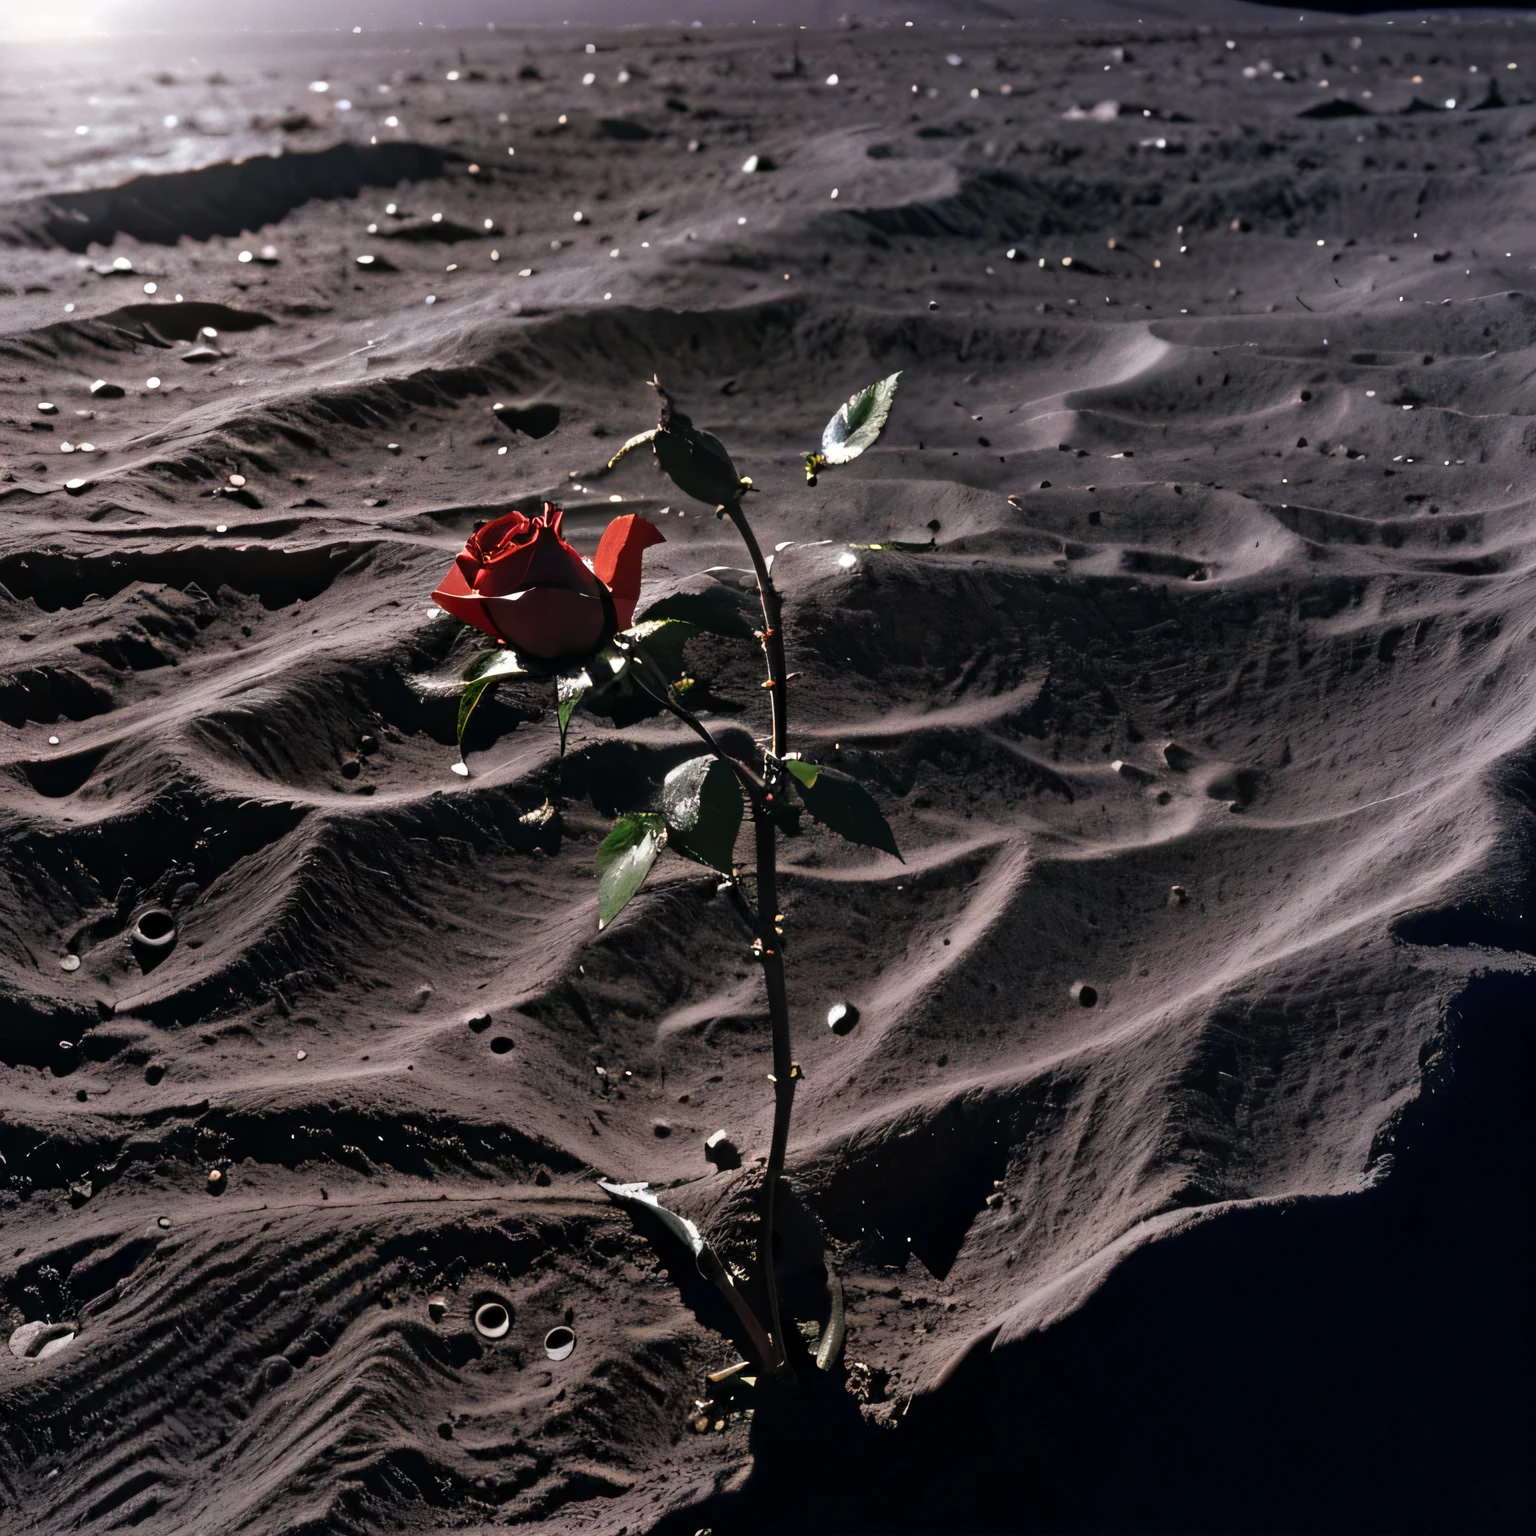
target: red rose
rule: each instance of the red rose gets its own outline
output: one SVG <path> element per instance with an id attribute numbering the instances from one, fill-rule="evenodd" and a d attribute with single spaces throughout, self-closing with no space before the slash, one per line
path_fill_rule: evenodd
<path id="1" fill-rule="evenodd" d="M 547 502 L 541 515 L 532 519 L 514 510 L 474 533 L 432 597 L 446 611 L 530 656 L 550 661 L 589 655 L 632 621 L 640 589 L 642 551 L 651 544 L 663 541 L 663 535 L 644 518 L 631 514 L 617 518 L 606 528 L 591 566 L 560 536 L 563 509 Z"/>

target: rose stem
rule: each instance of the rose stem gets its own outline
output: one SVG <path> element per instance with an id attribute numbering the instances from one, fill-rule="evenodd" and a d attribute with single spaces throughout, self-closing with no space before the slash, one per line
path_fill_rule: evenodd
<path id="1" fill-rule="evenodd" d="M 787 748 L 787 706 L 786 667 L 781 617 L 782 603 L 755 535 L 738 500 L 724 505 L 718 510 L 733 522 L 746 546 L 756 574 L 765 626 L 762 641 L 769 673 L 769 687 L 772 718 L 772 755 L 781 761 Z"/>
<path id="2" fill-rule="evenodd" d="M 771 1018 L 775 1092 L 775 1112 L 768 1163 L 765 1173 L 759 1262 L 764 1276 L 774 1354 L 764 1359 L 765 1366 L 777 1373 L 788 1368 L 773 1256 L 776 1195 L 785 1157 L 794 1093 L 786 988 L 777 924 L 776 807 L 783 790 L 783 775 L 777 753 L 770 757 L 763 780 L 725 753 L 706 726 L 676 700 L 669 680 L 637 641 L 630 647 L 638 660 L 637 679 L 652 669 L 665 691 L 658 696 L 641 680 L 642 687 L 692 728 L 721 760 L 733 769 L 749 794 L 754 818 L 758 907 L 757 935 Z M 760 583 L 767 575 L 754 539 L 750 546 L 760 567 Z M 783 710 L 777 710 L 775 722 L 783 720 Z M 778 609 L 778 595 L 773 593 L 774 611 Z M 782 646 L 778 653 L 782 679 Z"/>
<path id="3" fill-rule="evenodd" d="M 777 1191 L 785 1159 L 794 1099 L 794 1082 L 786 987 L 778 922 L 776 819 L 784 778 L 782 763 L 787 747 L 787 676 L 782 621 L 782 602 L 752 528 L 738 499 L 718 509 L 734 523 L 747 549 L 756 573 L 765 626 L 762 641 L 768 670 L 772 726 L 772 748 L 765 767 L 765 786 L 761 795 L 753 795 L 758 907 L 758 937 L 771 1021 L 775 1106 L 769 1157 L 765 1171 L 759 1257 L 769 1309 L 771 1330 L 782 1368 L 788 1363 L 776 1281 L 774 1246 Z"/>

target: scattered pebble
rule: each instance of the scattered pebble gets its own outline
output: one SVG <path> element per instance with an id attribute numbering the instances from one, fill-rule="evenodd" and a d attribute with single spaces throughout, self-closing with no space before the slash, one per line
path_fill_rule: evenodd
<path id="1" fill-rule="evenodd" d="M 837 1035 L 846 1035 L 858 1024 L 860 1016 L 858 1008 L 850 1002 L 840 1001 L 830 1007 L 827 1014 L 827 1025 Z"/>
<path id="2" fill-rule="evenodd" d="M 122 398 L 126 392 L 122 386 L 99 379 L 90 386 L 90 392 L 94 398 L 111 399 Z"/>
<path id="3" fill-rule="evenodd" d="M 37 408 L 40 413 L 46 415 L 58 415 L 58 408 L 53 402 L 43 402 L 39 402 Z"/>
<path id="4" fill-rule="evenodd" d="M 81 964 L 80 957 L 75 954 L 67 954 L 60 961 L 60 968 L 68 973 L 78 970 Z"/>
<path id="5" fill-rule="evenodd" d="M 220 1195 L 224 1192 L 227 1181 L 223 1171 L 216 1167 L 208 1171 L 207 1180 L 207 1191 L 213 1195 Z"/>
<path id="6" fill-rule="evenodd" d="M 1098 1000 L 1098 992 L 1096 988 L 1088 983 L 1080 981 L 1074 983 L 1070 990 L 1070 995 L 1081 1007 L 1088 1008 L 1095 1006 Z"/>
<path id="7" fill-rule="evenodd" d="M 428 1300 L 428 1311 L 430 1319 L 435 1323 L 440 1323 L 447 1314 L 447 1302 L 445 1298 L 435 1297 Z"/>

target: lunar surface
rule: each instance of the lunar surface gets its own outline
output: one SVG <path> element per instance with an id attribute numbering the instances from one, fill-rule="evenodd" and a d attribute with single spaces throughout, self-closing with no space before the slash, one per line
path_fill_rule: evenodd
<path id="1" fill-rule="evenodd" d="M 1214 7 L 1026 23 L 662 26 L 17 42 L 0 55 L 0 1318 L 0 1527 L 22 1533 L 692 1532 L 1505 1530 L 1529 1520 L 1533 867 L 1536 38 L 1525 18 L 1347 17 Z M 429 595 L 477 524 L 554 500 L 583 555 L 615 513 L 654 521 L 640 611 L 682 591 L 749 600 L 734 531 L 620 444 L 656 421 L 652 374 L 756 483 L 748 508 L 785 597 L 792 747 L 863 782 L 893 827 L 904 862 L 806 827 L 782 845 L 786 956 L 799 1083 L 778 1273 L 807 1361 L 846 1297 L 842 1357 L 798 1392 L 741 1383 L 738 1325 L 675 1240 L 597 1185 L 645 1181 L 753 1284 L 757 1201 L 772 1112 L 767 1010 L 748 935 L 717 877 L 668 852 L 622 917 L 598 932 L 594 852 L 609 826 L 697 748 L 679 723 L 575 715 L 563 758 L 551 684 L 519 679 L 477 709 L 459 762 L 453 687 L 476 643 Z M 693 708 L 747 754 L 769 717 L 753 642 L 701 635 L 685 652 Z M 879 445 L 807 486 L 802 458 L 855 389 L 902 374 Z"/>

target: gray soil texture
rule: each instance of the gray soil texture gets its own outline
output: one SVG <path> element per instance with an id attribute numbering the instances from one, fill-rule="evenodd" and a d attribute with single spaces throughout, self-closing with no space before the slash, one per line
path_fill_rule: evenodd
<path id="1" fill-rule="evenodd" d="M 15 43 L 0 60 L 0 1337 L 0 1524 L 6 1535 L 359 1536 L 533 1527 L 550 1533 L 1496 1531 L 1530 1528 L 1535 722 L 1536 32 L 1525 18 L 1168 20 L 1154 22 L 514 30 Z M 717 877 L 668 852 L 630 908 L 599 934 L 593 856 L 609 825 L 697 748 L 679 723 L 575 716 L 563 759 L 551 685 L 520 680 L 476 712 L 459 776 L 452 681 L 476 644 L 429 596 L 477 523 L 552 498 L 585 555 L 616 512 L 654 520 L 640 609 L 682 591 L 747 599 L 733 530 L 619 445 L 656 421 L 652 373 L 757 485 L 748 507 L 786 598 L 792 748 L 859 778 L 892 823 L 905 863 L 806 826 L 780 850 L 798 1091 L 779 1279 L 807 1352 L 830 1324 L 828 1273 L 847 1294 L 847 1350 L 799 1391 L 707 1384 L 742 1355 L 732 1316 L 671 1241 L 604 1196 L 595 1179 L 647 1180 L 750 1278 L 772 1107 L 767 1011 L 747 932 Z M 768 728 L 753 641 L 700 637 L 686 651 L 693 706 L 744 753 Z M 808 487 L 801 461 L 841 400 L 899 369 L 897 404 L 877 447 Z M 723 1128 L 740 1159 L 704 1155 Z"/>

